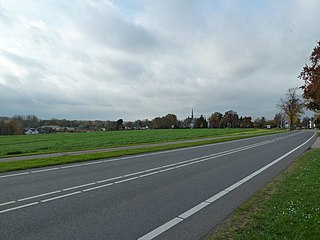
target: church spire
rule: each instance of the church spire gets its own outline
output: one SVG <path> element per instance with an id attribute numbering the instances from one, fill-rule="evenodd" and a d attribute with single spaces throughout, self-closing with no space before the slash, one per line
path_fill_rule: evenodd
<path id="1" fill-rule="evenodd" d="M 195 118 L 194 117 L 193 112 L 193 107 L 192 110 L 191 119 Z"/>

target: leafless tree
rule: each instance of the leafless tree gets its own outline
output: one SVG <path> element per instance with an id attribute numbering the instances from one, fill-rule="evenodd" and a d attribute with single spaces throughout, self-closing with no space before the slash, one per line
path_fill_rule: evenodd
<path id="1" fill-rule="evenodd" d="M 286 98 L 284 99 L 280 99 L 280 104 L 279 102 L 278 106 L 286 115 L 288 117 L 290 129 L 291 130 L 293 129 L 294 121 L 300 117 L 300 116 L 303 112 L 304 104 L 300 97 L 298 96 L 297 92 L 297 88 L 290 88 L 286 94 Z"/>

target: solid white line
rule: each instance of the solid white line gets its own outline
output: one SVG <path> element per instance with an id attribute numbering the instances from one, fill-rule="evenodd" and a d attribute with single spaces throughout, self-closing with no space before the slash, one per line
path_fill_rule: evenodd
<path id="1" fill-rule="evenodd" d="M 184 219 L 185 219 L 189 217 L 195 213 L 199 211 L 211 203 L 205 201 L 201 203 L 190 209 L 177 217 Z"/>
<path id="2" fill-rule="evenodd" d="M 24 208 L 38 204 L 40 203 L 38 202 L 34 202 L 29 204 L 18 206 L 13 208 L 7 209 L 0 211 L 0 214 L 5 213 L 11 211 L 13 211 L 19 209 Z"/>
<path id="3" fill-rule="evenodd" d="M 58 191 L 55 191 L 47 193 L 42 194 L 29 197 L 17 200 L 17 201 L 21 202 L 22 201 L 28 200 L 36 198 L 50 195 L 62 192 L 61 190 L 56 190 Z"/>
<path id="4" fill-rule="evenodd" d="M 300 148 L 309 142 L 315 135 L 315 134 L 305 142 L 298 146 L 292 150 L 281 156 L 275 160 L 246 177 L 237 182 L 225 189 L 214 195 L 208 199 L 192 208 L 188 210 L 164 224 L 152 231 L 148 233 L 140 238 L 138 239 L 149 240 L 150 240 L 158 236 L 182 221 L 196 213 L 210 204 L 216 201 L 231 191 L 240 186 L 251 179 L 265 170 L 269 168 L 280 161 Z"/>
<path id="5" fill-rule="evenodd" d="M 211 203 L 212 203 L 219 199 L 220 198 L 228 193 L 228 191 L 224 190 L 223 190 L 218 193 L 214 195 L 205 201 Z"/>
<path id="6" fill-rule="evenodd" d="M 154 238 L 164 232 L 176 225 L 182 221 L 184 220 L 182 219 L 177 217 L 164 224 L 157 228 L 145 235 L 137 239 L 140 240 L 150 240 Z"/>
<path id="7" fill-rule="evenodd" d="M 67 196 L 77 195 L 75 194 L 80 194 L 81 192 L 82 191 L 78 191 L 76 192 L 71 193 L 63 195 L 62 195 L 55 197 L 43 200 L 41 200 L 41 203 L 43 203 L 59 199 L 69 197 Z"/>

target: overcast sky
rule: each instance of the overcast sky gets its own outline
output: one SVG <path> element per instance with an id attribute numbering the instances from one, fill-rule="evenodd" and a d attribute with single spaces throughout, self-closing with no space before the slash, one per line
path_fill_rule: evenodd
<path id="1" fill-rule="evenodd" d="M 289 88 L 300 86 L 304 83 L 297 78 L 304 64 L 308 63 L 310 55 L 320 37 L 319 23 L 320 1 L 316 0 L 169 0 L 96 0 L 33 0 L 0 0 L 0 116 L 6 116 L 34 114 L 43 119 L 55 118 L 116 120 L 121 118 L 125 120 L 150 119 L 170 113 L 176 114 L 180 120 L 190 115 L 193 107 L 196 116 L 207 116 L 216 111 L 224 113 L 228 110 L 235 110 L 240 116 L 265 117 L 272 119 L 279 110 L 276 105 Z"/>

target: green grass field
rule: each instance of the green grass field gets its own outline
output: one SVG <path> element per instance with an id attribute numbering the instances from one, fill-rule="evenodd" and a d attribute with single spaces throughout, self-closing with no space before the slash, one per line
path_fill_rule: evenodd
<path id="1" fill-rule="evenodd" d="M 4 172 L 57 165 L 115 157 L 159 151 L 209 144 L 246 138 L 254 136 L 270 134 L 279 132 L 279 130 L 236 129 L 181 129 L 179 130 L 171 129 L 169 130 L 126 131 L 108 132 L 80 133 L 74 134 L 53 134 L 45 135 L 11 136 L 0 137 L 0 158 L 15 156 L 31 155 L 48 153 L 107 148 L 125 146 L 145 144 L 169 142 L 174 142 L 182 140 L 196 139 L 200 141 L 194 142 L 175 143 L 170 145 L 141 147 L 134 149 L 120 150 L 118 149 L 105 152 L 87 153 L 74 156 L 67 155 L 54 157 L 43 156 L 43 158 L 37 159 L 0 162 L 0 173 Z"/>
<path id="2" fill-rule="evenodd" d="M 206 138 L 242 134 L 259 134 L 271 132 L 270 130 L 244 129 L 170 129 L 168 130 L 156 130 L 134 131 L 116 131 L 102 132 L 80 133 L 49 134 L 37 135 L 5 136 L 0 136 L 0 157 L 7 157 L 19 155 L 26 155 L 59 152 L 77 151 L 80 150 L 105 148 L 155 143 L 176 141 L 181 140 Z"/>
<path id="3" fill-rule="evenodd" d="M 232 216 L 218 230 L 207 237 L 206 240 L 239 239 L 266 239 L 270 240 L 285 239 L 308 239 L 312 240 L 320 239 L 320 153 L 320 149 L 314 149 L 309 151 L 295 162 L 285 173 L 278 177 L 271 183 L 257 193 L 248 201 L 238 208 Z"/>

